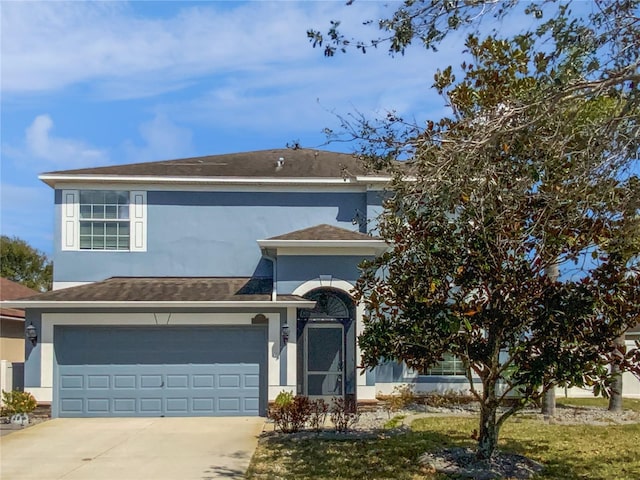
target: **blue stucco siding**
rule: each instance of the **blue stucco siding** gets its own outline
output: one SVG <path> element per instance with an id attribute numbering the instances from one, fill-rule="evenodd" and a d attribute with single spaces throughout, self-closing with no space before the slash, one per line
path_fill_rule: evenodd
<path id="1" fill-rule="evenodd" d="M 365 192 L 243 192 L 147 191 L 147 252 L 61 251 L 60 217 L 61 211 L 61 191 L 56 191 L 56 219 L 54 261 L 54 281 L 97 281 L 113 276 L 263 276 L 271 274 L 271 264 L 262 259 L 257 241 L 323 223 L 351 229 L 356 212 L 367 212 L 367 196 Z"/>
<path id="2" fill-rule="evenodd" d="M 367 208 L 366 215 L 368 220 L 367 231 L 375 235 L 379 232 L 376 231 L 378 224 L 378 218 L 384 209 L 382 205 L 385 197 L 391 195 L 382 191 L 368 191 L 366 200 L 367 204 Z"/>
<path id="3" fill-rule="evenodd" d="M 277 260 L 278 264 L 277 271 L 277 278 L 278 282 L 277 286 L 279 294 L 289 294 L 294 292 L 297 287 L 310 280 L 318 279 L 319 275 L 330 275 L 334 278 L 353 283 L 356 282 L 360 275 L 360 271 L 357 266 L 363 259 L 371 257 L 355 256 L 323 256 L 308 255 L 304 256 L 280 256 Z"/>

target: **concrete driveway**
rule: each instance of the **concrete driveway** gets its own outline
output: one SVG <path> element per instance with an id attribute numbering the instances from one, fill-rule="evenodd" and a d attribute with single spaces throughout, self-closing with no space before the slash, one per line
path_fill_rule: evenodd
<path id="1" fill-rule="evenodd" d="M 264 419 L 257 417 L 201 418 L 142 418 L 54 419 L 0 438 L 0 478 L 7 480 L 40 479 L 89 480 L 97 479 L 124 480 L 177 480 L 238 479 L 243 478 L 257 444 L 257 439 L 264 426 Z"/>

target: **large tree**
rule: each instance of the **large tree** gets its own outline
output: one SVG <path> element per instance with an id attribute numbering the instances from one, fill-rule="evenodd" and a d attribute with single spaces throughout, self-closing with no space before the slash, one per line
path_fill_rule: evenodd
<path id="1" fill-rule="evenodd" d="M 48 259 L 45 254 L 32 247 L 25 241 L 17 237 L 10 237 L 2 235 L 0 239 L 0 272 L 1 276 L 36 290 L 43 291 L 50 290 L 52 285 L 52 263 Z"/>
<path id="2" fill-rule="evenodd" d="M 437 73 L 434 88 L 447 99 L 452 115 L 420 124 L 406 122 L 392 112 L 380 120 L 348 115 L 342 133 L 360 142 L 360 155 L 371 167 L 394 175 L 377 231 L 392 246 L 386 254 L 363 265 L 363 274 L 355 290 L 367 308 L 364 333 L 359 338 L 366 366 L 373 367 L 381 361 L 398 360 L 422 371 L 449 353 L 459 356 L 465 364 L 471 392 L 481 404 L 478 456 L 486 459 L 494 453 L 500 428 L 509 416 L 556 385 L 593 387 L 606 392 L 612 380 L 608 365 L 640 374 L 638 350 L 628 351 L 614 341 L 640 317 L 640 183 L 638 176 L 640 117 L 638 60 L 640 36 L 637 1 L 594 2 L 595 8 L 586 16 L 573 16 L 567 5 L 555 6 L 554 17 L 546 18 L 544 8 L 530 4 L 527 12 L 539 19 L 538 29 L 509 38 L 470 34 L 465 45 L 468 57 L 459 69 L 460 81 L 450 66 Z M 308 35 L 330 55 L 353 44 L 362 49 L 388 40 L 391 53 L 401 52 L 415 39 L 432 48 L 453 28 L 472 23 L 488 7 L 498 16 L 515 15 L 515 2 L 406 1 L 391 17 L 377 24 L 388 36 L 368 43 L 348 41 L 338 32 L 339 22 L 332 23 L 328 44 L 318 31 Z M 499 408 L 511 392 L 520 398 L 507 409 Z"/>

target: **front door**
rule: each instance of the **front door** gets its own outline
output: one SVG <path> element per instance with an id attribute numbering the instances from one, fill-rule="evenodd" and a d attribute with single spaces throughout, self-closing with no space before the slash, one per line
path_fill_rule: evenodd
<path id="1" fill-rule="evenodd" d="M 332 323 L 310 323 L 305 326 L 305 337 L 304 385 L 305 395 L 312 399 L 321 398 L 328 400 L 334 397 L 342 397 L 344 393 L 344 333 L 342 324 Z"/>

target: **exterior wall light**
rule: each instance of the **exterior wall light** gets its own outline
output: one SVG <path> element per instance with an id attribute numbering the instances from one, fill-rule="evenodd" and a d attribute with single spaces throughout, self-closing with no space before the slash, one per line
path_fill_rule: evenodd
<path id="1" fill-rule="evenodd" d="M 37 343 L 37 341 L 38 337 L 36 328 L 30 321 L 30 323 L 26 328 L 26 338 L 31 341 L 31 342 L 34 347 Z"/>
<path id="2" fill-rule="evenodd" d="M 290 328 L 288 324 L 284 324 L 281 328 L 282 343 L 285 345 L 288 343 L 290 334 Z"/>

